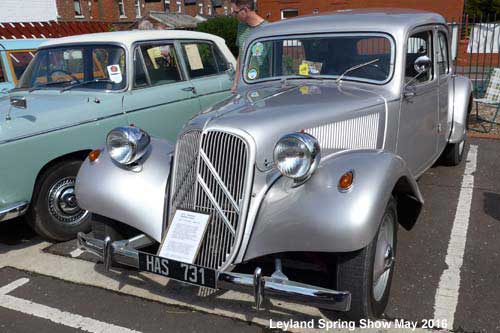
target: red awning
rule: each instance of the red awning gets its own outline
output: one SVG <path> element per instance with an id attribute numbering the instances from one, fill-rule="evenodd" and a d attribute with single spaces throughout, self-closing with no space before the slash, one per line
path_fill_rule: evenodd
<path id="1" fill-rule="evenodd" d="M 54 38 L 91 33 L 104 32 L 110 31 L 112 25 L 102 22 L 60 22 L 51 21 L 47 22 L 33 22 L 11 23 L 0 23 L 0 39 L 20 39 L 43 38 Z"/>

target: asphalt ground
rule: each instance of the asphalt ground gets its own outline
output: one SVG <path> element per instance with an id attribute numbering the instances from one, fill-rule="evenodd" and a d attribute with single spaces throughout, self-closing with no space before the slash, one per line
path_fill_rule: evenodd
<path id="1" fill-rule="evenodd" d="M 272 305 L 260 312 L 253 310 L 251 295 L 223 291 L 203 298 L 197 291 L 163 279 L 116 269 L 110 273 L 103 273 L 102 265 L 89 261 L 92 257 L 75 251 L 75 241 L 53 245 L 43 242 L 19 219 L 0 224 L 0 288 L 14 280 L 27 277 L 31 281 L 8 294 L 40 304 L 111 324 L 141 331 L 159 330 L 168 327 L 170 332 L 203 331 L 258 331 L 271 320 L 299 320 L 318 319 L 321 315 L 317 310 L 299 305 L 272 301 Z M 414 229 L 409 232 L 399 227 L 397 260 L 390 301 L 385 315 L 387 320 L 402 319 L 423 323 L 427 320 L 436 319 L 436 295 L 444 272 L 448 267 L 446 260 L 452 229 L 457 216 L 457 211 L 466 161 L 457 167 L 434 166 L 419 179 L 419 187 L 425 199 L 424 209 Z M 477 169 L 473 173 L 474 181 L 462 267 L 454 274 L 459 278 L 458 299 L 453 317 L 453 330 L 464 332 L 500 332 L 500 242 L 498 238 L 500 231 L 500 141 L 476 139 L 468 142 L 477 147 Z M 36 325 L 41 330 L 56 332 L 66 326 L 4 308 L 0 302 L 0 331 L 23 332 Z M 121 312 L 119 304 L 126 304 Z"/>

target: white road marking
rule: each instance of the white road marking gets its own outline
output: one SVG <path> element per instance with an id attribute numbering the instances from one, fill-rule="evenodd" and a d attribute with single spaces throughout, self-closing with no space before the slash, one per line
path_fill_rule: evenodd
<path id="1" fill-rule="evenodd" d="M 63 311 L 23 299 L 8 295 L 6 294 L 29 282 L 28 278 L 21 278 L 5 286 L 0 288 L 0 307 L 8 308 L 9 309 L 38 317 L 49 320 L 56 323 L 70 327 L 79 329 L 90 332 L 102 333 L 106 332 L 127 333 L 139 333 L 139 332 L 115 325 Z"/>
<path id="2" fill-rule="evenodd" d="M 78 248 L 76 248 L 76 249 L 69 253 L 73 258 L 78 257 L 84 252 Z"/>
<path id="3" fill-rule="evenodd" d="M 453 329 L 454 317 L 458 301 L 460 284 L 460 274 L 464 255 L 470 216 L 470 212 L 473 194 L 474 180 L 474 175 L 477 165 L 477 157 L 478 145 L 471 145 L 467 156 L 467 160 L 461 186 L 457 208 L 445 261 L 448 267 L 441 276 L 439 286 L 436 292 L 434 310 L 434 319 L 439 320 L 447 319 L 448 329 Z"/>

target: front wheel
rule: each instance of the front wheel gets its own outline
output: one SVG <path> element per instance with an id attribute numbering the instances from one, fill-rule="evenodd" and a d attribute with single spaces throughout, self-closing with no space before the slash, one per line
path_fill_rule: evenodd
<path id="1" fill-rule="evenodd" d="M 78 205 L 75 194 L 75 182 L 77 173 L 82 162 L 78 160 L 70 160 L 61 162 L 49 168 L 41 177 L 37 186 L 37 191 L 34 195 L 32 206 L 27 216 L 28 222 L 39 235 L 50 241 L 65 241 L 75 238 L 78 232 L 88 232 L 90 229 L 90 215 L 88 211 L 81 209 Z"/>
<path id="2" fill-rule="evenodd" d="M 358 321 L 363 318 L 372 319 L 380 318 L 384 311 L 388 302 L 390 289 L 394 268 L 397 240 L 397 228 L 398 224 L 396 206 L 395 200 L 392 197 L 387 206 L 378 230 L 377 234 L 369 245 L 361 250 L 340 255 L 338 259 L 337 268 L 337 286 L 338 290 L 351 291 L 351 310 L 343 314 L 347 319 Z"/>

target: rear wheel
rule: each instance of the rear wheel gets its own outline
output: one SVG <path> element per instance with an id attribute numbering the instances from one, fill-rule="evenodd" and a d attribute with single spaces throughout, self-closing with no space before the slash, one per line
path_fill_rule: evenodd
<path id="1" fill-rule="evenodd" d="M 464 140 L 458 143 L 453 143 L 455 144 L 450 143 L 447 145 L 443 153 L 443 156 L 445 164 L 451 166 L 455 166 L 459 165 L 463 158 L 463 156 L 465 148 L 465 137 Z"/>
<path id="2" fill-rule="evenodd" d="M 71 160 L 58 163 L 46 170 L 38 181 L 31 207 L 28 213 L 28 222 L 39 235 L 50 241 L 65 241 L 75 238 L 78 232 L 88 232 L 90 229 L 90 215 L 88 211 L 81 209 L 78 205 L 75 194 L 75 184 L 76 176 L 82 161 L 78 160 Z"/>
<path id="3" fill-rule="evenodd" d="M 392 197 L 387 206 L 378 230 L 377 234 L 369 245 L 361 250 L 340 255 L 338 259 L 337 268 L 337 289 L 343 291 L 351 291 L 351 310 L 340 315 L 349 319 L 357 321 L 364 318 L 373 319 L 380 318 L 384 311 L 388 302 L 390 289 L 394 268 L 394 262 L 396 253 L 397 237 L 397 217 L 395 200 Z"/>

